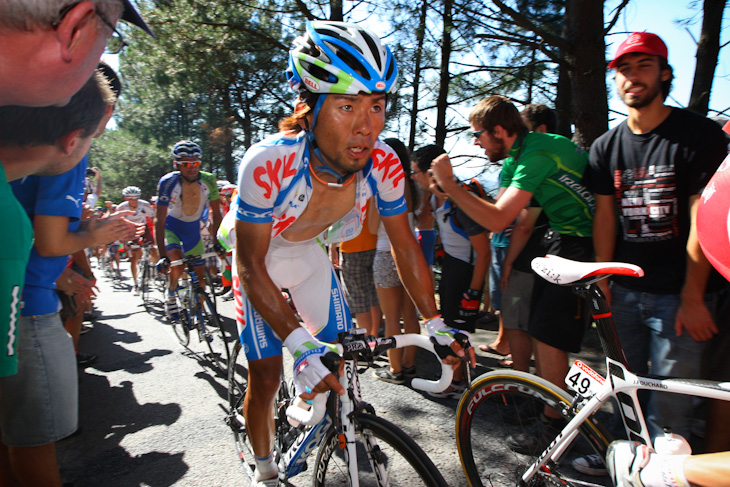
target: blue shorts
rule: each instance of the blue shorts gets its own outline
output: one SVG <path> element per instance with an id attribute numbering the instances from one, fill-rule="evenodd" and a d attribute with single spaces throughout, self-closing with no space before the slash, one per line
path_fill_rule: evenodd
<path id="1" fill-rule="evenodd" d="M 277 287 L 288 290 L 300 317 L 310 332 L 323 342 L 336 342 L 338 333 L 348 331 L 352 325 L 351 314 L 346 302 L 343 291 L 327 254 L 316 240 L 292 243 L 285 241 L 280 237 L 272 241 L 265 261 L 266 267 L 272 280 Z M 249 361 L 281 355 L 283 345 L 281 340 L 253 307 L 247 298 L 239 279 L 237 266 L 233 266 L 233 281 L 237 326 L 239 338 Z"/>
<path id="2" fill-rule="evenodd" d="M 165 234 L 166 250 L 169 251 L 173 249 L 181 249 L 185 256 L 194 255 L 202 255 L 204 252 L 204 246 L 201 234 L 200 221 L 188 222 L 184 222 L 168 216 L 165 223 Z"/>
<path id="3" fill-rule="evenodd" d="M 0 425 L 3 443 L 9 446 L 22 447 L 38 446 L 56 442 L 72 434 L 78 427 L 78 374 L 72 337 L 66 332 L 58 312 L 44 315 L 21 317 L 18 327 L 18 344 L 19 366 L 17 375 L 0 378 Z"/>

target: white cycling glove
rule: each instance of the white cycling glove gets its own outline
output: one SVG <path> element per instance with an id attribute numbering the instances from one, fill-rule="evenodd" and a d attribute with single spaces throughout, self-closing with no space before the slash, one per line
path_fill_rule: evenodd
<path id="1" fill-rule="evenodd" d="M 338 346 L 321 342 L 315 338 L 308 330 L 303 327 L 299 327 L 288 335 L 284 343 L 294 358 L 294 382 L 297 395 L 312 391 L 331 371 L 323 364 L 321 360 L 324 355 L 331 353 L 339 355 Z"/>
<path id="2" fill-rule="evenodd" d="M 472 347 L 469 338 L 469 332 L 453 328 L 448 328 L 439 314 L 425 322 L 425 328 L 430 338 L 436 343 L 441 346 L 450 347 L 453 342 L 456 341 L 461 345 L 464 350 Z"/>

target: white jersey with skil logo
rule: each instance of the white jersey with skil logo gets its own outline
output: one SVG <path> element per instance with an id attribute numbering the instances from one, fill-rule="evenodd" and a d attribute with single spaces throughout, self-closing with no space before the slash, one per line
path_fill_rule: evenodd
<path id="1" fill-rule="evenodd" d="M 146 218 L 154 218 L 155 214 L 149 202 L 141 199 L 137 201 L 137 208 L 135 209 L 131 208 L 129 201 L 125 201 L 117 206 L 117 211 L 135 211 L 135 214 L 126 216 L 124 217 L 133 223 L 140 224 L 146 223 Z"/>
<path id="2" fill-rule="evenodd" d="M 309 162 L 307 138 L 304 132 L 294 136 L 279 133 L 256 144 L 248 150 L 239 168 L 236 219 L 254 223 L 272 223 L 272 239 L 276 239 L 285 230 L 295 222 L 304 211 L 312 196 L 313 188 L 308 167 Z M 358 235 L 362 227 L 367 200 L 375 194 L 378 211 L 383 216 L 393 216 L 407 210 L 404 194 L 404 174 L 399 158 L 390 146 L 378 140 L 366 167 L 357 174 L 357 189 L 355 205 L 351 211 L 322 234 L 320 238 L 324 244 L 349 240 Z"/>

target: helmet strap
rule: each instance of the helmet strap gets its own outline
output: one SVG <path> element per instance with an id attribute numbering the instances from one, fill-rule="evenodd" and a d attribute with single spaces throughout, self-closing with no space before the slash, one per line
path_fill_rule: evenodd
<path id="1" fill-rule="evenodd" d="M 322 154 L 319 148 L 313 132 L 319 114 L 327 94 L 321 94 L 318 98 L 312 110 L 312 122 L 311 127 L 304 128 L 305 130 L 311 150 L 316 156 L 322 165 L 317 167 L 315 171 L 310 162 L 310 170 L 317 180 L 329 186 L 338 187 L 342 187 L 352 181 L 355 173 L 347 171 L 344 175 L 341 175 L 331 167 Z M 316 176 L 316 170 L 332 176 L 336 178 L 336 183 L 326 183 Z"/>

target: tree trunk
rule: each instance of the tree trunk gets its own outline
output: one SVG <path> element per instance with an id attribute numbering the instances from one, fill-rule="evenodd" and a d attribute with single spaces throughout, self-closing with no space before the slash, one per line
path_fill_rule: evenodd
<path id="1" fill-rule="evenodd" d="M 426 0 L 422 0 L 419 22 L 419 26 L 416 32 L 416 49 L 414 59 L 414 69 L 413 92 L 412 106 L 410 112 L 410 127 L 408 143 L 408 147 L 410 151 L 414 151 L 417 126 L 418 114 L 418 107 L 420 87 L 420 80 L 422 68 L 421 62 L 423 51 L 422 47 L 425 35 L 428 4 Z"/>
<path id="2" fill-rule="evenodd" d="M 696 66 L 691 94 L 688 108 L 703 115 L 707 115 L 711 90 L 720 48 L 720 37 L 721 27 L 726 0 L 704 0 L 702 27 L 696 55 Z"/>
<path id="3" fill-rule="evenodd" d="M 565 14 L 566 40 L 569 46 L 564 54 L 568 67 L 573 94 L 572 105 L 572 117 L 575 128 L 572 141 L 587 150 L 594 140 L 608 130 L 608 111 L 607 92 L 605 78 L 606 74 L 604 29 L 603 2 L 592 0 L 567 0 Z"/>
<path id="4" fill-rule="evenodd" d="M 571 116 L 572 112 L 572 97 L 570 76 L 566 67 L 562 63 L 558 68 L 558 74 L 557 91 L 555 101 L 555 108 L 557 119 L 556 133 L 569 138 L 573 137 L 571 128 L 572 122 Z"/>
<path id="5" fill-rule="evenodd" d="M 452 11 L 453 4 L 451 0 L 444 0 L 443 27 L 443 35 L 441 53 L 441 64 L 439 88 L 439 92 L 437 98 L 437 115 L 435 135 L 435 142 L 437 145 L 444 146 L 447 133 L 446 128 L 446 114 L 448 106 L 448 98 L 450 77 L 449 68 L 451 53 L 451 33 L 453 28 Z"/>

